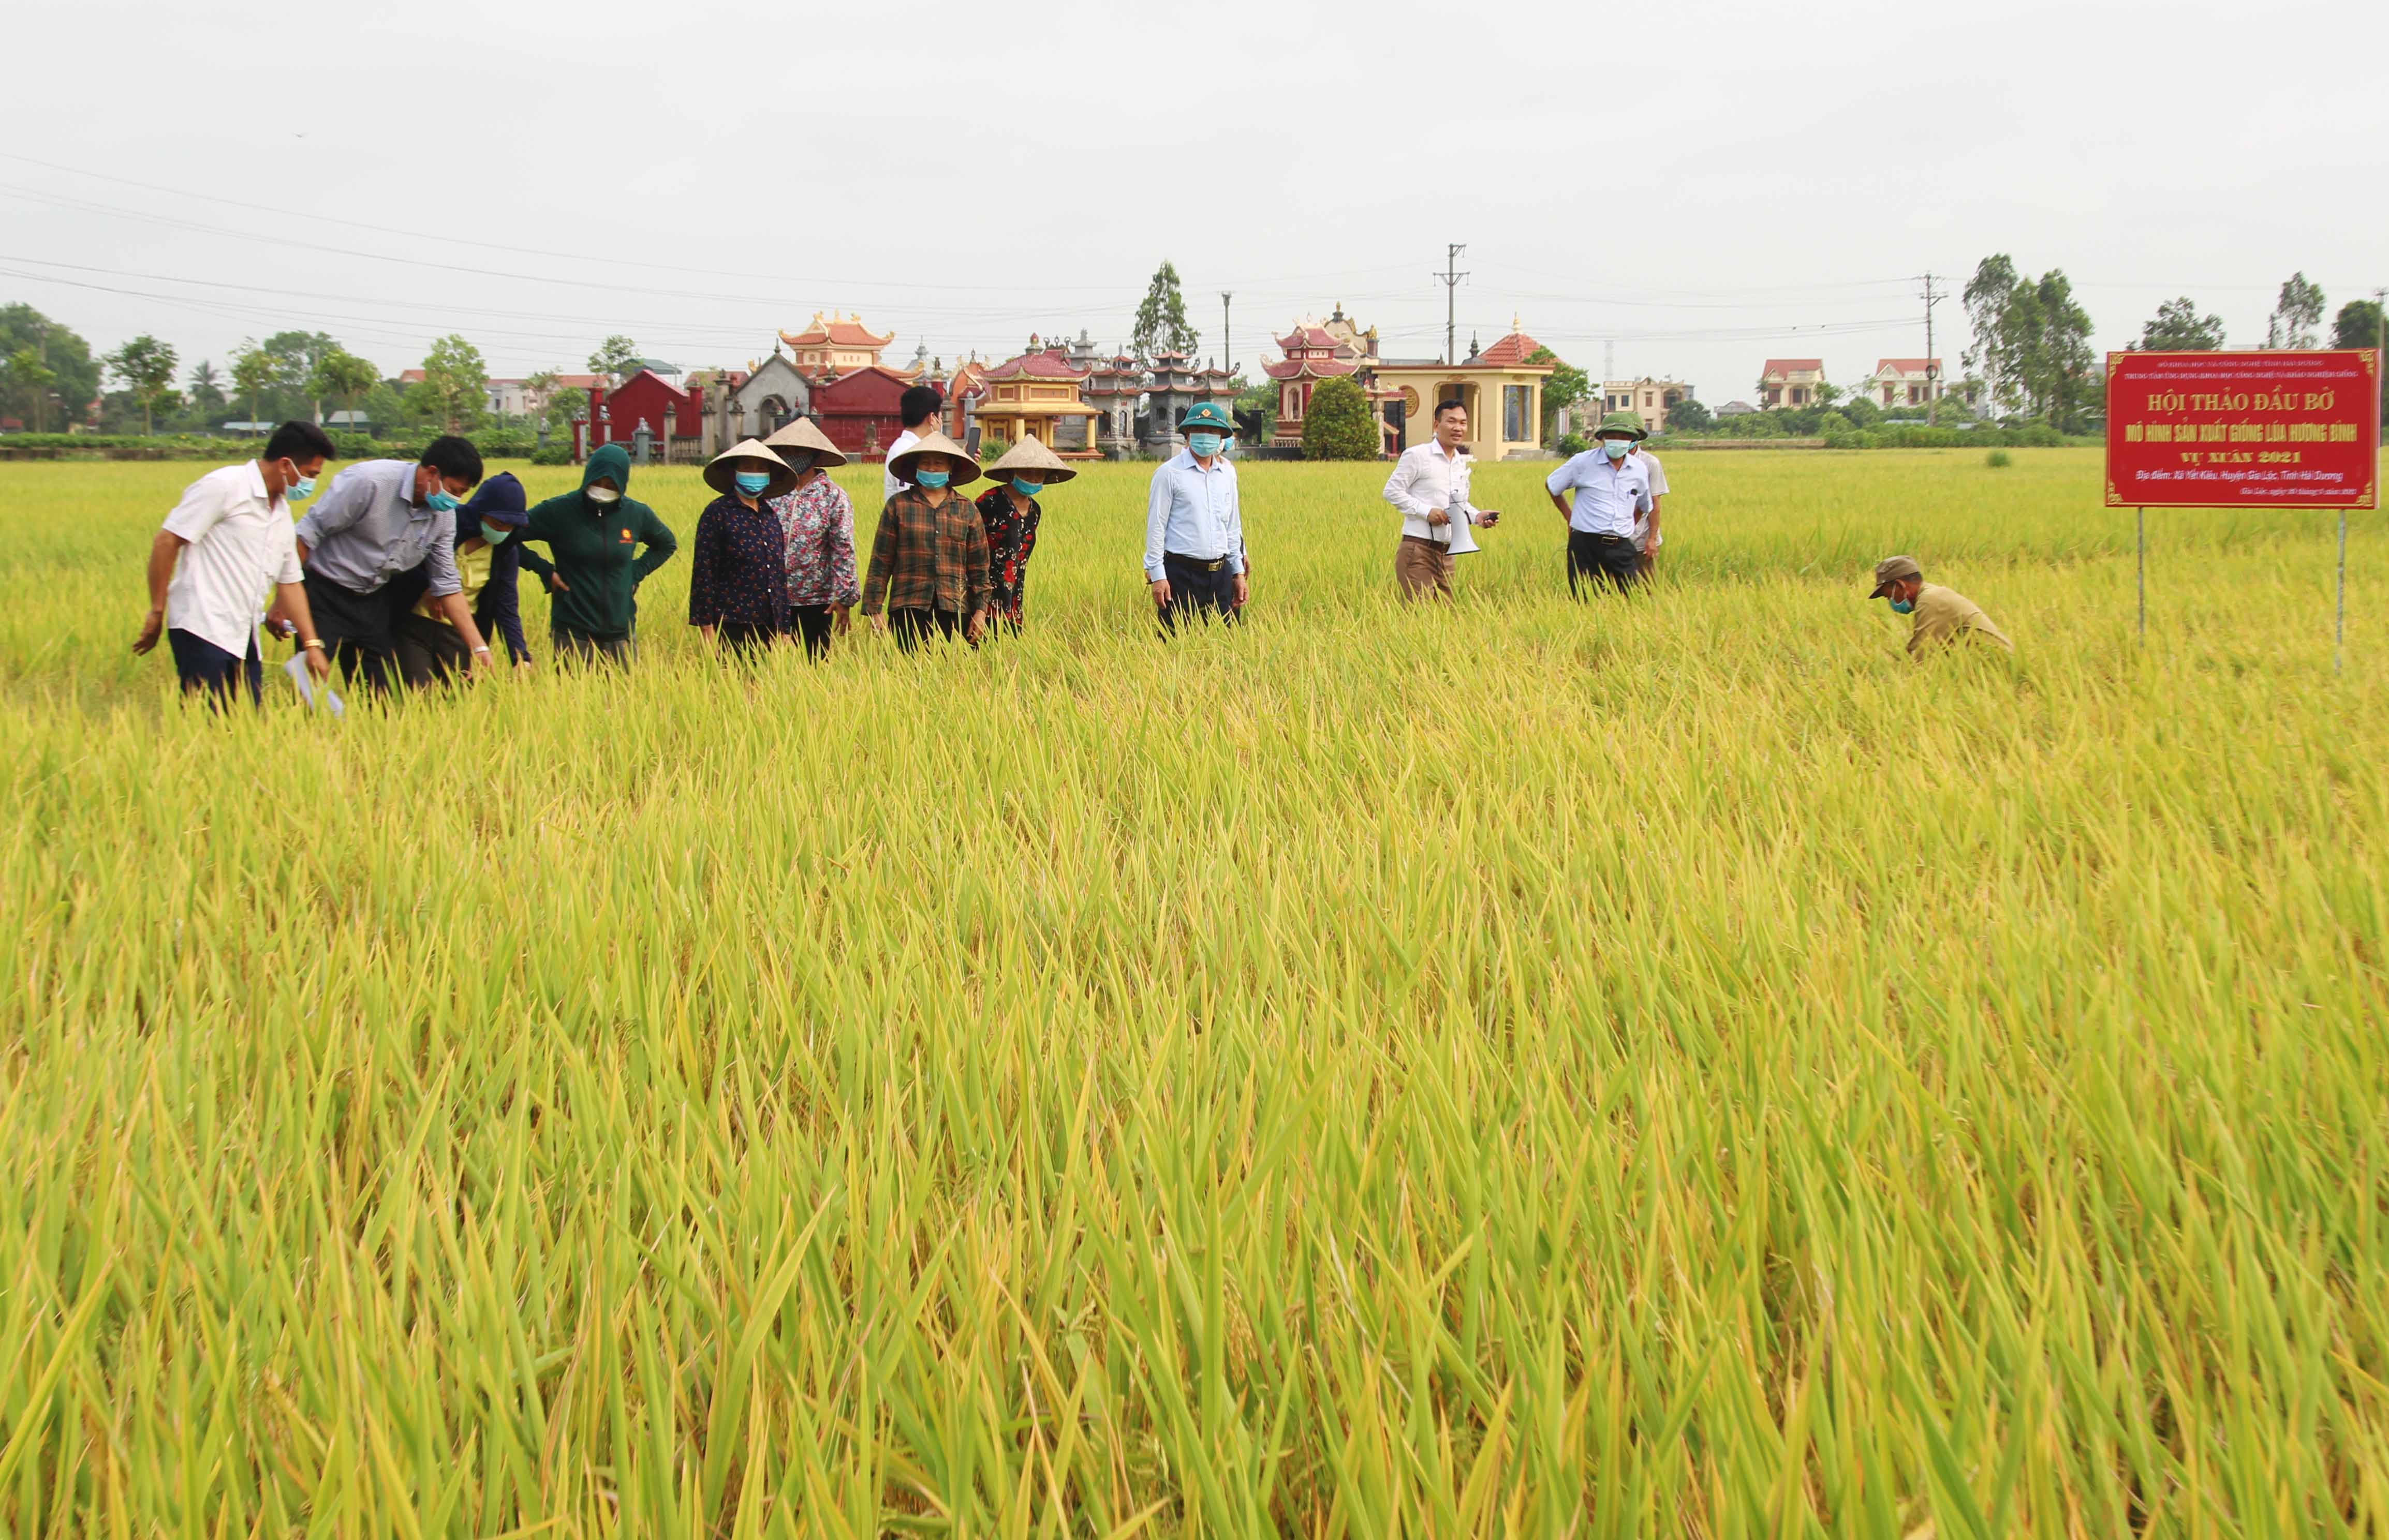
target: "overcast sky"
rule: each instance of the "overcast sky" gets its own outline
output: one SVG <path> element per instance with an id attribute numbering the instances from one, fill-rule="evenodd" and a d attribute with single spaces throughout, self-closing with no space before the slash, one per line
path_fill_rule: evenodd
<path id="1" fill-rule="evenodd" d="M 174 342 L 187 363 L 285 327 L 326 330 L 394 374 L 452 330 L 478 343 L 495 375 L 578 368 L 607 332 L 683 367 L 747 362 L 820 309 L 853 310 L 910 354 L 1010 356 L 1034 329 L 1120 341 L 1156 263 L 1175 261 L 1207 354 L 1220 351 L 1220 290 L 1234 291 L 1233 354 L 1253 378 L 1273 336 L 1341 302 L 1399 355 L 1440 353 L 1445 242 L 1463 240 L 1460 343 L 1524 328 L 1589 371 L 1687 377 L 1711 404 L 1747 396 L 1765 357 L 1821 355 L 1837 383 L 1924 349 L 1920 274 L 1959 287 L 1986 252 L 2071 275 L 2106 349 L 2129 342 L 2161 299 L 2186 292 L 2250 344 L 2293 269 L 2322 284 L 2332 309 L 2389 277 L 2380 188 L 2389 152 L 2377 70 L 2389 41 L 2380 0 L 2274 0 L 2264 6 L 2075 0 L 2001 5 L 1270 4 L 879 6 L 200 6 L 130 1 L 15 9 L 0 172 L 0 299 L 32 302 L 106 350 L 144 330 Z M 1956 299 L 1939 308 L 1937 350 L 1956 370 L 1963 318 Z"/>

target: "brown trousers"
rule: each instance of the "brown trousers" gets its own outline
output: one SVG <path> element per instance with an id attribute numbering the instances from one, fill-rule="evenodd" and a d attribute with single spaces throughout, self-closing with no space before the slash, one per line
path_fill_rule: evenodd
<path id="1" fill-rule="evenodd" d="M 1445 546 L 1434 541 L 1404 535 L 1398 545 L 1394 572 L 1404 598 L 1451 597 L 1450 579 L 1453 558 Z"/>

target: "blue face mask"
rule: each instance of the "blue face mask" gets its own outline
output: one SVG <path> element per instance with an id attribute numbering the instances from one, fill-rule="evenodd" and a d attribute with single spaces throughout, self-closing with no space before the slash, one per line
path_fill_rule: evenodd
<path id="1" fill-rule="evenodd" d="M 738 490 L 750 497 L 760 495 L 769 486 L 772 479 L 770 473 L 737 473 L 734 478 Z"/>
<path id="2" fill-rule="evenodd" d="M 1199 431 L 1189 434 L 1187 439 L 1189 449 L 1195 456 L 1207 458 L 1217 454 L 1221 447 L 1222 438 L 1219 433 Z"/>
<path id="3" fill-rule="evenodd" d="M 927 490 L 938 490 L 946 487 L 950 479 L 951 473 L 946 471 L 932 471 L 923 470 L 915 473 L 914 478 L 917 485 Z"/>
<path id="4" fill-rule="evenodd" d="M 1011 484 L 1014 490 L 1025 497 L 1034 497 L 1042 488 L 1042 484 L 1035 481 L 1014 477 Z"/>
<path id="5" fill-rule="evenodd" d="M 291 465 L 291 473 L 283 491 L 285 501 L 292 503 L 303 501 L 313 494 L 318 484 L 314 477 L 302 477 L 298 474 L 295 462 L 284 462 Z"/>
<path id="6" fill-rule="evenodd" d="M 427 496 L 427 504 L 433 512 L 452 512 L 460 505 L 460 500 L 446 491 L 444 488 L 436 486 Z"/>
<path id="7" fill-rule="evenodd" d="M 1914 606 L 1911 601 L 1895 599 L 1890 602 L 1890 608 L 1896 613 L 1904 615 L 1912 613 Z"/>
<path id="8" fill-rule="evenodd" d="M 1614 439 L 1603 439 L 1602 443 L 1603 452 L 1612 461 L 1622 460 L 1631 450 L 1631 441 Z"/>
<path id="9" fill-rule="evenodd" d="M 479 523 L 480 534 L 484 541 L 492 545 L 504 543 L 512 530 L 509 526 L 486 520 Z"/>

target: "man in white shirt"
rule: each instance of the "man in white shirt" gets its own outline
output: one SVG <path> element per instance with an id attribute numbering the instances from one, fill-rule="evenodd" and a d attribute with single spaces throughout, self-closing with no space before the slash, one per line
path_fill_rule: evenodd
<path id="1" fill-rule="evenodd" d="M 276 591 L 279 611 L 294 625 L 309 671 L 320 681 L 330 668 L 307 604 L 289 503 L 309 496 L 333 445 L 321 427 L 294 420 L 275 429 L 259 460 L 219 468 L 191 483 L 154 540 L 147 569 L 150 605 L 132 650 L 138 655 L 152 651 L 164 630 L 184 693 L 207 692 L 212 709 L 229 706 L 238 679 L 244 677 L 253 702 L 262 705 L 262 664 L 256 632 L 259 605 L 269 584 Z"/>
<path id="2" fill-rule="evenodd" d="M 1394 563 L 1398 584 L 1405 598 L 1450 597 L 1453 556 L 1476 549 L 1467 531 L 1470 526 L 1491 528 L 1499 519 L 1499 512 L 1475 509 L 1469 503 L 1473 458 L 1463 451 L 1469 423 L 1466 406 L 1458 400 L 1445 400 L 1435 407 L 1431 439 L 1403 451 L 1384 489 L 1384 498 L 1403 514 L 1403 527 Z"/>
<path id="3" fill-rule="evenodd" d="M 1650 515 L 1639 518 L 1631 538 L 1641 554 L 1641 568 L 1646 576 L 1654 569 L 1656 554 L 1664 540 L 1660 530 L 1662 505 L 1668 490 L 1664 469 L 1658 457 L 1639 442 L 1629 457 L 1645 470 L 1652 503 Z"/>
<path id="4" fill-rule="evenodd" d="M 899 411 L 904 428 L 886 452 L 884 466 L 892 466 L 899 457 L 919 441 L 922 434 L 935 428 L 944 402 L 940 392 L 933 386 L 916 385 L 907 388 L 900 398 Z M 883 468 L 883 503 L 903 490 L 906 484 L 897 478 L 892 471 Z"/>
<path id="5" fill-rule="evenodd" d="M 1643 576 L 1643 564 L 1632 536 L 1640 520 L 1654 510 L 1646 473 L 1630 456 L 1633 447 L 1644 435 L 1639 420 L 1629 412 L 1614 412 L 1605 416 L 1595 433 L 1598 447 L 1571 458 L 1546 478 L 1547 493 L 1568 525 L 1567 572 L 1571 593 L 1576 593 L 1581 577 L 1597 588 L 1604 582 L 1625 592 Z"/>

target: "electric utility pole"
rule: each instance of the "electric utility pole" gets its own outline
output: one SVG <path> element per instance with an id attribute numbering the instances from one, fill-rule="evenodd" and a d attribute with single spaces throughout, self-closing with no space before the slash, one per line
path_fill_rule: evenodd
<path id="1" fill-rule="evenodd" d="M 1233 297 L 1233 291 L 1221 291 L 1223 315 L 1222 350 L 1222 361 L 1232 378 L 1235 369 L 1233 355 L 1230 324 L 1231 304 Z"/>
<path id="2" fill-rule="evenodd" d="M 1445 364 L 1448 368 L 1456 363 L 1456 285 L 1470 274 L 1456 269 L 1457 259 L 1466 248 L 1464 242 L 1448 244 L 1447 270 L 1430 274 L 1446 284 L 1448 293 L 1447 316 L 1447 344 Z"/>
<path id="3" fill-rule="evenodd" d="M 1928 426 L 1937 426 L 1937 412 L 1939 364 L 1934 351 L 1934 308 L 1948 295 L 1935 292 L 1935 275 L 1929 272 L 1923 275 L 1925 314 Z"/>

